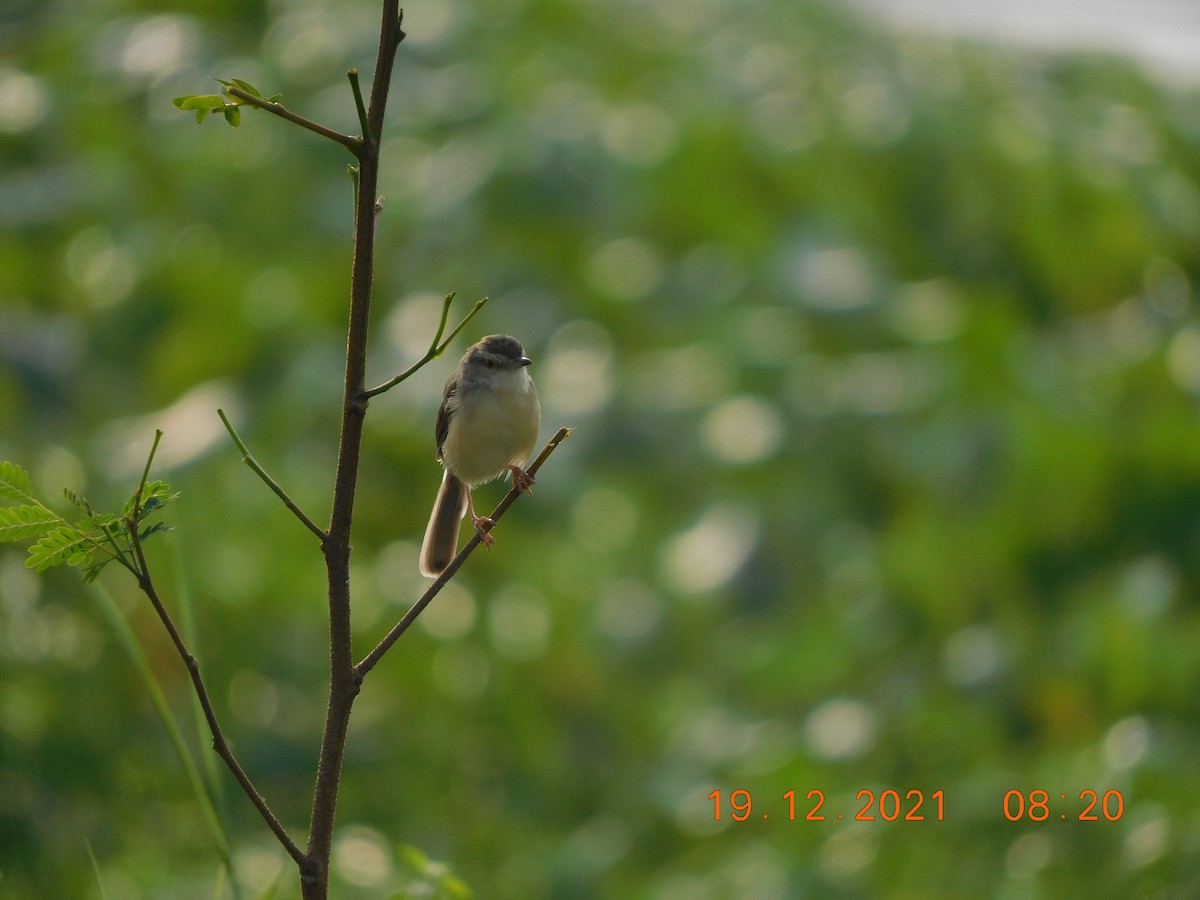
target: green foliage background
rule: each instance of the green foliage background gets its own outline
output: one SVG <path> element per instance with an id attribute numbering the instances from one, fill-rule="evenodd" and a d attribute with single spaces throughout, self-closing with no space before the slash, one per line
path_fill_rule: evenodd
<path id="1" fill-rule="evenodd" d="M 1200 121 L 1195 90 L 1157 84 L 1120 59 L 1045 56 L 897 35 L 822 4 L 699 0 L 418 0 L 407 7 L 386 139 L 372 371 L 380 382 L 421 355 L 446 292 L 494 297 L 471 333 L 515 332 L 535 359 L 547 436 L 561 423 L 577 427 L 496 536 L 367 680 L 352 726 L 335 855 L 337 897 L 387 897 L 409 879 L 402 844 L 444 861 L 483 897 L 1176 897 L 1200 894 L 1200 611 L 1200 321 L 1192 288 L 1200 265 Z M 114 508 L 133 490 L 156 426 L 165 432 L 155 472 L 183 493 L 168 515 L 178 530 L 148 551 L 171 604 L 190 596 L 204 668 L 237 753 L 288 826 L 303 837 L 324 700 L 323 567 L 312 538 L 239 461 L 214 412 L 228 407 L 257 457 L 318 522 L 326 518 L 336 442 L 349 256 L 350 188 L 343 149 L 249 110 L 237 131 L 174 109 L 171 97 L 214 90 L 208 76 L 245 78 L 299 112 L 350 132 L 357 124 L 344 70 L 372 61 L 379 9 L 367 0 L 104 0 L 74 5 L 15 0 L 0 10 L 0 454 L 24 464 L 45 495 L 66 485 Z M 74 572 L 28 573 L 18 550 L 0 553 L 0 895 L 206 898 L 221 890 L 217 854 L 151 701 L 99 605 Z M 415 552 L 438 478 L 430 432 L 449 357 L 371 404 L 355 542 L 355 627 L 361 656 L 421 591 Z M 294 874 L 249 805 L 226 778 L 224 809 L 242 890 L 293 892 Z M 100 578 L 129 618 L 177 715 L 192 721 L 185 672 L 132 581 L 113 569 Z M 853 822 L 858 790 L 945 791 L 945 821 Z M 1048 822 L 1006 821 L 1004 794 L 1042 788 L 1054 799 Z M 1120 821 L 1077 822 L 1085 789 L 1122 791 Z M 823 791 L 825 822 L 787 821 L 784 792 Z M 752 792 L 750 821 L 713 820 L 712 790 Z"/>

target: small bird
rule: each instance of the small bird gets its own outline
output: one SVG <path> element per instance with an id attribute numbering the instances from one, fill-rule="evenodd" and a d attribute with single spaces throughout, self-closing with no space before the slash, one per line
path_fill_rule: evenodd
<path id="1" fill-rule="evenodd" d="M 438 577 L 457 553 L 460 521 L 467 510 L 485 546 L 495 541 L 485 528 L 495 523 L 489 518 L 475 515 L 470 489 L 510 471 L 514 487 L 528 493 L 535 479 L 522 467 L 533 453 L 540 425 L 540 406 L 536 390 L 526 368 L 531 364 L 518 340 L 508 335 L 490 335 L 469 348 L 446 383 L 435 426 L 437 454 L 445 469 L 421 548 L 420 572 L 427 577 Z"/>

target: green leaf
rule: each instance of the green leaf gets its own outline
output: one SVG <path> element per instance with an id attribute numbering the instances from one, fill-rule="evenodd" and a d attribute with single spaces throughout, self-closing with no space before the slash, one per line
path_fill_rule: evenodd
<path id="1" fill-rule="evenodd" d="M 257 98 L 262 99 L 270 103 L 279 103 L 282 97 L 282 93 L 278 93 L 269 97 L 264 97 L 260 90 L 250 83 L 241 79 L 234 78 L 230 80 L 220 79 L 215 79 L 227 88 L 235 87 Z M 240 104 L 244 102 L 241 99 L 230 95 L 229 99 L 235 104 Z"/>
<path id="2" fill-rule="evenodd" d="M 64 488 L 63 493 L 64 497 L 74 505 L 90 516 L 94 515 L 94 510 L 87 499 L 79 495 L 73 490 Z"/>
<path id="3" fill-rule="evenodd" d="M 60 518 L 48 509 L 35 505 L 24 505 L 10 508 L 0 508 L 0 542 L 21 541 L 39 537 L 48 532 L 54 524 L 61 522 Z"/>
<path id="4" fill-rule="evenodd" d="M 19 466 L 9 461 L 0 461 L 0 499 L 22 502 L 29 502 L 33 500 L 32 493 L 32 484 L 28 473 Z"/>
<path id="5" fill-rule="evenodd" d="M 240 124 L 240 119 L 241 111 L 239 106 L 235 105 L 227 105 L 223 107 L 223 113 L 228 124 L 232 127 L 238 127 Z"/>
<path id="6" fill-rule="evenodd" d="M 230 105 L 222 95 L 182 95 L 173 99 L 173 105 L 182 110 L 195 110 L 195 116 L 197 123 L 203 123 L 208 114 L 215 110 L 224 108 Z"/>
<path id="7" fill-rule="evenodd" d="M 260 98 L 262 97 L 261 92 L 254 86 L 248 82 L 240 79 L 234 78 L 231 83 L 247 93 Z M 230 82 L 222 82 L 229 86 Z"/>
<path id="8" fill-rule="evenodd" d="M 211 110 L 218 109 L 226 105 L 226 99 L 220 95 L 185 95 L 174 98 L 173 103 L 177 108 L 184 110 L 198 110 L 202 109 Z"/>
<path id="9" fill-rule="evenodd" d="M 170 484 L 160 480 L 154 480 L 146 483 L 142 490 L 143 504 L 149 499 L 157 499 L 164 503 L 172 501 L 179 496 L 179 492 L 173 492 Z"/>
<path id="10" fill-rule="evenodd" d="M 421 880 L 422 884 L 411 883 L 406 890 L 392 895 L 394 900 L 415 896 L 435 896 L 452 900 L 467 900 L 473 896 L 473 892 L 466 882 L 449 871 L 445 863 L 433 859 L 417 847 L 403 844 L 397 847 L 397 855 Z"/>
<path id="11" fill-rule="evenodd" d="M 65 524 L 52 530 L 31 546 L 25 563 L 26 567 L 40 572 L 68 561 L 72 565 L 83 565 L 96 549 L 90 537 L 71 526 Z"/>
<path id="12" fill-rule="evenodd" d="M 473 892 L 466 882 L 456 876 L 448 874 L 441 879 L 440 884 L 441 889 L 452 898 L 460 898 L 460 900 L 466 900 L 473 897 Z"/>
<path id="13" fill-rule="evenodd" d="M 173 492 L 170 485 L 160 480 L 146 482 L 141 491 L 141 506 L 139 518 L 144 517 L 179 498 L 179 492 Z M 123 505 L 120 517 L 125 518 L 132 516 L 134 511 L 134 504 L 137 499 L 136 494 Z"/>
<path id="14" fill-rule="evenodd" d="M 112 534 L 120 531 L 119 527 L 113 529 L 113 525 L 119 526 L 119 520 L 116 515 L 109 513 L 101 514 L 93 513 L 89 516 L 88 523 L 91 532 L 100 532 L 102 536 Z"/>
<path id="15" fill-rule="evenodd" d="M 404 844 L 398 847 L 398 855 L 402 860 L 419 874 L 424 875 L 428 874 L 431 861 L 427 854 L 415 846 Z"/>
<path id="16" fill-rule="evenodd" d="M 174 530 L 173 527 L 166 525 L 166 523 L 159 522 L 152 525 L 143 530 L 140 534 L 140 540 L 144 542 L 149 537 L 155 534 L 167 532 Z"/>
<path id="17" fill-rule="evenodd" d="M 84 572 L 83 578 L 84 584 L 90 584 L 95 581 L 98 576 L 107 564 L 113 560 L 113 557 L 105 557 L 104 559 L 87 567 Z"/>
<path id="18" fill-rule="evenodd" d="M 91 862 L 92 868 L 97 884 L 100 900 L 109 900 L 105 887 L 101 871 L 90 841 L 85 840 L 85 844 L 88 856 Z"/>

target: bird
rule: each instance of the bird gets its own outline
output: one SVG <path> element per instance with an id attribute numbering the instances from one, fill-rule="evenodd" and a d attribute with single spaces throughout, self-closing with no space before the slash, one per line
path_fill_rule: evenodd
<path id="1" fill-rule="evenodd" d="M 435 426 L 437 457 L 445 469 L 423 540 L 419 562 L 421 574 L 435 578 L 443 572 L 457 552 L 460 523 L 466 511 L 485 546 L 495 542 L 486 529 L 495 523 L 489 518 L 475 515 L 471 494 L 472 488 L 509 472 L 514 487 L 529 494 L 535 479 L 524 468 L 536 445 L 541 418 L 538 394 L 527 368 L 532 364 L 519 341 L 510 335 L 499 334 L 486 336 L 467 350 L 446 383 Z"/>

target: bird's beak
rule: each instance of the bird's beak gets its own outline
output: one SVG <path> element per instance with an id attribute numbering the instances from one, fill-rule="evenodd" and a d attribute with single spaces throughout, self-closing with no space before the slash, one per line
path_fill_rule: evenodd
<path id="1" fill-rule="evenodd" d="M 532 360 L 527 357 L 523 356 L 519 360 L 519 365 L 522 367 L 528 366 L 532 364 Z"/>

